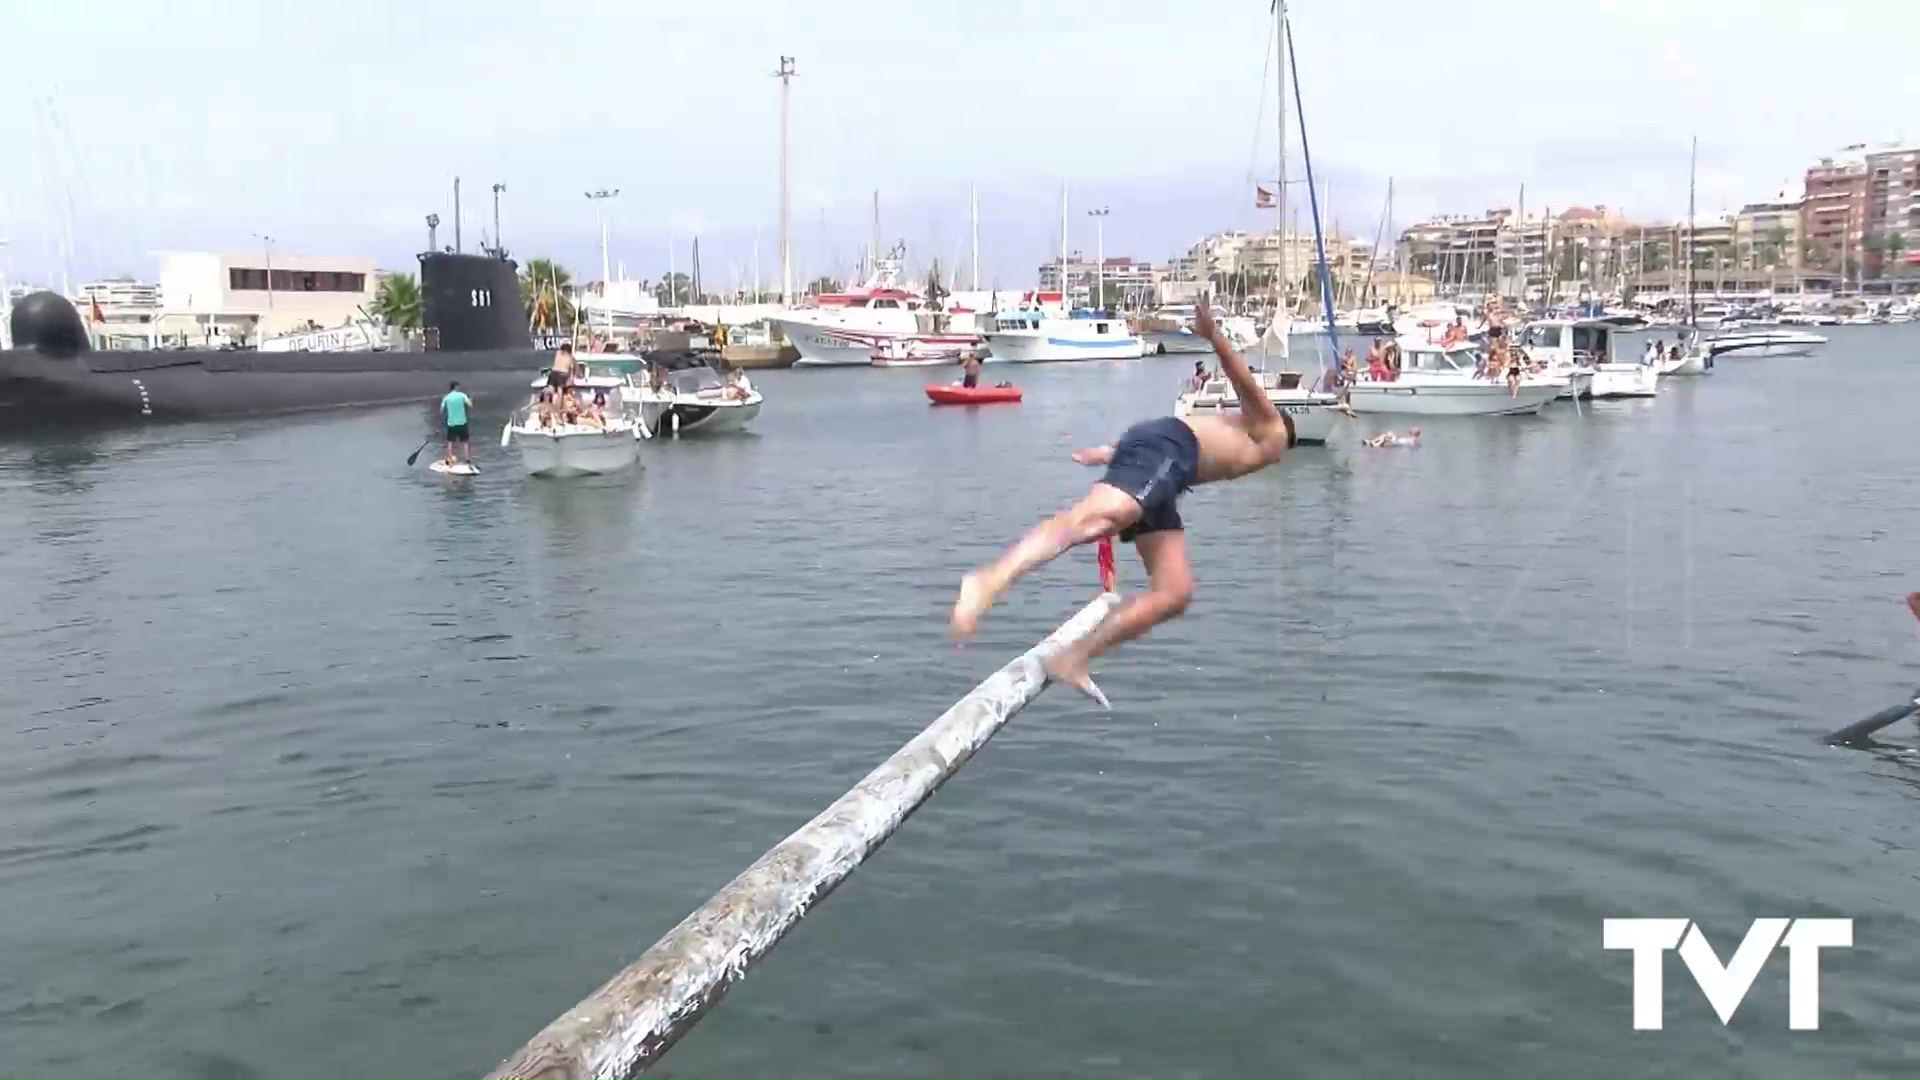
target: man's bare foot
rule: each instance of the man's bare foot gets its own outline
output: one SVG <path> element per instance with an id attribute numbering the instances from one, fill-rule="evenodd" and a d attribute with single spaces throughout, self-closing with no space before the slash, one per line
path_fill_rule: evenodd
<path id="1" fill-rule="evenodd" d="M 1090 676 L 1087 661 L 1074 649 L 1069 648 L 1044 658 L 1042 662 L 1043 668 L 1052 679 L 1071 685 L 1106 709 L 1111 709 L 1108 699 Z"/>
<path id="2" fill-rule="evenodd" d="M 963 576 L 956 601 L 950 619 L 950 628 L 953 636 L 959 639 L 971 638 L 975 632 L 980 618 L 991 604 L 993 597 L 978 572 Z"/>

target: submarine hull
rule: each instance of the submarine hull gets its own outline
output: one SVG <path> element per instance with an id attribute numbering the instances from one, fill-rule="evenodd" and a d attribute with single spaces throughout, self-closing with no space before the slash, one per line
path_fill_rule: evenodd
<path id="1" fill-rule="evenodd" d="M 437 399 L 454 380 L 474 399 L 508 398 L 518 404 L 551 354 L 527 349 L 469 352 L 265 353 L 234 351 L 164 351 L 90 352 L 71 358 L 52 358 L 32 350 L 0 350 L 0 433 L 60 426 L 135 424 L 424 402 Z"/>
<path id="2" fill-rule="evenodd" d="M 503 256 L 429 252 L 419 255 L 422 328 L 426 348 L 417 351 L 263 352 L 248 350 L 94 350 L 85 323 L 70 300 L 49 292 L 30 294 L 14 306 L 9 325 L 17 348 L 0 352 L 0 433 L 45 426 L 108 425 L 255 415 L 436 401 L 454 380 L 475 400 L 507 395 L 523 401 L 537 374 L 547 367 L 556 340 L 537 340 L 529 331 L 520 298 L 516 264 Z"/>

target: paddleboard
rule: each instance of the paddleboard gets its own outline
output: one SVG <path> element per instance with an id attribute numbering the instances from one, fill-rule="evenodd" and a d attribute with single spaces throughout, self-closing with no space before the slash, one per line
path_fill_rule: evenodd
<path id="1" fill-rule="evenodd" d="M 437 459 L 428 466 L 431 470 L 438 473 L 450 475 L 467 476 L 476 475 L 479 471 L 475 466 L 465 463 L 447 463 L 446 461 Z"/>

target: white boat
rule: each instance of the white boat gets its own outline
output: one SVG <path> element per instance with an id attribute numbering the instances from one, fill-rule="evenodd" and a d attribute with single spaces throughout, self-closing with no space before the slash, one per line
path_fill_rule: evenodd
<path id="1" fill-rule="evenodd" d="M 1546 375 L 1565 378 L 1569 384 L 1561 396 L 1568 399 L 1591 397 L 1594 374 L 1591 368 L 1576 362 L 1570 331 L 1572 320 L 1560 319 L 1535 320 L 1511 331 L 1514 335 L 1511 344 L 1522 349 L 1531 363 L 1539 365 Z"/>
<path id="2" fill-rule="evenodd" d="M 1821 335 L 1803 331 L 1776 329 L 1771 330 L 1731 331 L 1702 339 L 1701 345 L 1713 358 L 1732 357 L 1775 357 L 1808 356 L 1818 347 L 1827 343 L 1828 339 Z"/>
<path id="3" fill-rule="evenodd" d="M 649 372 L 625 392 L 629 416 L 637 416 L 650 432 L 663 434 L 724 433 L 741 431 L 758 415 L 764 399 L 742 370 L 736 369 L 730 379 L 711 366 L 714 353 L 690 350 L 658 350 L 642 355 Z"/>
<path id="4" fill-rule="evenodd" d="M 870 352 L 870 365 L 877 367 L 921 367 L 957 364 L 965 352 L 979 344 L 979 338 L 973 335 L 917 335 L 879 340 Z"/>
<path id="5" fill-rule="evenodd" d="M 1301 373 L 1292 371 L 1269 372 L 1263 371 L 1254 373 L 1270 400 L 1282 413 L 1292 416 L 1296 443 L 1322 445 L 1329 440 L 1337 414 L 1338 395 L 1300 388 Z M 1217 414 L 1237 415 L 1241 404 L 1229 380 L 1217 376 L 1206 381 L 1199 390 L 1186 390 L 1177 397 L 1173 414 L 1183 419 L 1194 415 Z"/>
<path id="6" fill-rule="evenodd" d="M 1569 367 L 1590 373 L 1590 383 L 1585 395 L 1594 399 L 1652 397 L 1657 395 L 1659 370 L 1655 363 L 1638 361 L 1617 361 L 1614 355 L 1614 344 L 1621 331 L 1609 318 L 1542 320 L 1529 324 L 1524 337 L 1528 359 L 1543 364 L 1548 373 L 1565 372 Z"/>
<path id="7" fill-rule="evenodd" d="M 1210 341 L 1195 334 L 1192 329 L 1197 307 L 1192 304 L 1171 304 L 1159 308 L 1140 319 L 1140 335 L 1143 339 L 1143 352 L 1159 355 L 1211 353 L 1214 349 Z M 1258 337 L 1258 328 L 1253 317 L 1232 315 L 1219 305 L 1212 305 L 1211 310 L 1216 323 L 1240 349 L 1250 348 Z"/>
<path id="8" fill-rule="evenodd" d="M 1439 344 L 1417 336 L 1399 339 L 1403 366 L 1395 379 L 1374 381 L 1364 375 L 1349 388 L 1348 401 L 1353 413 L 1429 416 L 1452 415 L 1513 415 L 1537 413 L 1569 389 L 1569 377 L 1549 372 L 1524 376 L 1516 388 L 1510 389 L 1505 379 L 1494 380 L 1477 374 L 1478 348 L 1470 343 Z"/>
<path id="9" fill-rule="evenodd" d="M 1683 347 L 1679 357 L 1675 359 L 1670 357 L 1659 364 L 1659 375 L 1664 376 L 1676 376 L 1687 377 L 1705 375 L 1711 371 L 1711 357 L 1696 343 L 1690 343 Z"/>
<path id="10" fill-rule="evenodd" d="M 545 377 L 534 380 L 534 401 L 520 414 L 510 417 L 502 436 L 502 445 L 518 448 L 526 475 L 558 478 L 611 473 L 630 467 L 638 460 L 640 439 L 646 435 L 628 407 L 633 386 L 630 377 L 603 375 L 577 378 L 572 391 L 589 402 L 596 392 L 605 394 L 605 426 L 543 422 L 538 397 L 547 387 Z"/>
<path id="11" fill-rule="evenodd" d="M 1144 340 L 1132 332 L 1123 318 L 1075 312 L 1071 317 L 1061 317 L 1040 309 L 1024 308 L 987 315 L 983 336 L 995 360 L 1022 363 L 1133 359 L 1143 356 Z"/>

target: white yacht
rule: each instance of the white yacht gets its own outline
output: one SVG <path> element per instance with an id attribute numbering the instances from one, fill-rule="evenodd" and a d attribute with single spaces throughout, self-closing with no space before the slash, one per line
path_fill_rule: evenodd
<path id="1" fill-rule="evenodd" d="M 544 376 L 533 381 L 534 399 L 522 413 L 511 416 L 502 434 L 502 447 L 518 447 L 526 475 L 557 478 L 612 473 L 634 465 L 639 456 L 639 442 L 646 434 L 628 408 L 634 384 L 626 374 L 577 377 L 571 391 L 585 404 L 591 404 L 597 395 L 605 398 L 603 423 L 563 423 L 545 416 L 539 399 L 548 386 Z"/>
<path id="2" fill-rule="evenodd" d="M 1399 339 L 1402 367 L 1394 378 L 1378 381 L 1367 378 L 1365 371 L 1349 389 L 1348 403 L 1355 414 L 1444 415 L 1512 415 L 1537 413 L 1568 390 L 1571 380 L 1565 375 L 1549 372 L 1525 375 L 1516 387 L 1510 389 L 1505 379 L 1494 380 L 1478 374 L 1478 347 L 1469 342 L 1446 344 L 1425 341 L 1423 335 Z"/>
<path id="3" fill-rule="evenodd" d="M 1144 354 L 1144 341 L 1130 329 L 1125 319 L 1087 312 L 1076 312 L 1065 316 L 1032 307 L 996 312 L 986 317 L 983 336 L 994 360 L 1023 363 L 1124 359 L 1137 359 Z"/>
<path id="4" fill-rule="evenodd" d="M 1262 371 L 1254 372 L 1270 401 L 1282 412 L 1293 418 L 1296 443 L 1322 445 L 1329 440 L 1337 414 L 1338 395 L 1301 388 L 1301 372 L 1284 370 L 1279 372 Z M 1220 375 L 1209 379 L 1197 390 L 1189 388 L 1177 396 L 1173 415 L 1184 418 L 1197 414 L 1237 414 L 1240 404 L 1237 394 L 1229 381 Z"/>

